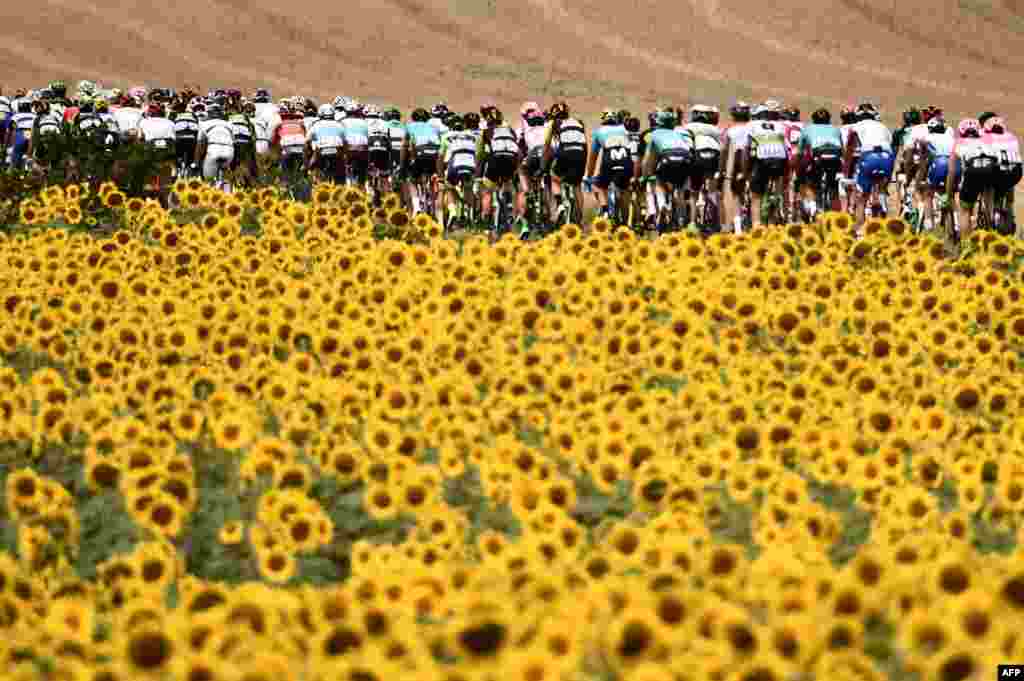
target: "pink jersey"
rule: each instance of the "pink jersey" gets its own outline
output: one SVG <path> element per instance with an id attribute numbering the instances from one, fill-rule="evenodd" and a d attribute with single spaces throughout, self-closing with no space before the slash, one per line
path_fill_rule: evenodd
<path id="1" fill-rule="evenodd" d="M 798 148 L 802 132 L 803 126 L 803 122 L 784 122 L 786 143 L 792 157 L 794 151 Z"/>
<path id="2" fill-rule="evenodd" d="M 529 126 L 524 123 L 519 126 L 516 132 L 518 139 L 522 140 L 524 146 L 527 153 L 531 150 L 544 145 L 547 129 L 547 125 Z"/>
<path id="3" fill-rule="evenodd" d="M 1022 163 L 1019 141 L 1016 136 L 1008 132 L 998 134 L 989 132 L 982 135 L 983 142 L 994 151 L 1002 166 L 1011 166 L 1018 165 Z"/>

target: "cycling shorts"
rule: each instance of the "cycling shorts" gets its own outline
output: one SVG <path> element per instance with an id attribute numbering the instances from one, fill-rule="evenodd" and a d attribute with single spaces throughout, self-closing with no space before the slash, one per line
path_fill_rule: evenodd
<path id="1" fill-rule="evenodd" d="M 810 157 L 803 166 L 801 171 L 797 176 L 795 185 L 797 189 L 806 184 L 817 186 L 823 177 L 829 174 L 834 176 L 839 174 L 841 170 L 841 160 L 842 152 L 838 148 L 828 147 L 822 147 L 810 152 Z"/>
<path id="2" fill-rule="evenodd" d="M 1013 191 L 1017 184 L 1019 184 L 1022 178 L 1022 164 L 1016 164 L 1012 166 L 1004 166 L 998 169 L 995 174 L 993 183 L 997 194 L 1001 195 Z"/>
<path id="3" fill-rule="evenodd" d="M 613 184 L 621 189 L 628 189 L 630 185 L 630 180 L 633 179 L 633 160 L 628 158 L 624 161 L 616 161 L 618 162 L 604 161 L 601 162 L 601 170 L 594 179 L 594 184 L 605 190 Z"/>
<path id="4" fill-rule="evenodd" d="M 383 172 L 389 172 L 391 168 L 391 154 L 389 149 L 375 149 L 368 152 L 367 157 L 369 166 Z"/>
<path id="5" fill-rule="evenodd" d="M 856 176 L 856 183 L 861 192 L 866 194 L 871 192 L 873 186 L 879 179 L 883 182 L 882 191 L 885 191 L 885 185 L 892 176 L 894 165 L 894 157 L 891 151 L 883 149 L 882 151 L 874 150 L 868 151 L 862 155 Z"/>
<path id="6" fill-rule="evenodd" d="M 551 174 L 563 181 L 575 185 L 581 182 L 585 173 L 586 157 L 586 151 L 581 148 L 572 148 L 568 149 L 560 149 L 557 153 L 551 168 Z"/>
<path id="7" fill-rule="evenodd" d="M 417 150 L 416 155 L 410 162 L 409 167 L 409 175 L 411 180 L 416 180 L 424 177 L 429 178 L 436 172 L 437 164 L 437 156 L 438 152 L 437 148 L 432 146 L 423 148 Z"/>
<path id="8" fill-rule="evenodd" d="M 538 178 L 542 173 L 542 164 L 543 146 L 538 146 L 529 150 L 522 164 L 521 168 L 529 178 Z"/>
<path id="9" fill-rule="evenodd" d="M 976 158 L 960 164 L 963 169 L 960 186 L 960 193 L 961 203 L 972 206 L 977 200 L 979 195 L 994 185 L 997 167 L 995 159 L 989 159 L 989 165 L 983 166 Z"/>
<path id="10" fill-rule="evenodd" d="M 927 176 L 927 180 L 928 186 L 935 190 L 944 191 L 949 170 L 949 166 L 950 160 L 948 156 L 941 156 L 933 159 L 928 167 Z M 954 186 L 960 183 L 961 173 L 959 171 L 955 179 Z"/>
<path id="11" fill-rule="evenodd" d="M 345 169 L 339 154 L 332 155 L 319 155 L 315 162 L 315 167 L 323 174 L 325 178 L 338 184 L 343 183 L 345 176 Z"/>
<path id="12" fill-rule="evenodd" d="M 693 169 L 692 163 L 684 159 L 669 159 L 661 158 L 656 162 L 655 169 L 655 176 L 659 182 L 681 189 L 692 176 Z"/>
<path id="13" fill-rule="evenodd" d="M 516 172 L 516 160 L 514 156 L 510 157 L 506 156 L 498 157 L 491 156 L 484 161 L 483 176 L 489 188 L 503 185 L 512 180 Z"/>
<path id="14" fill-rule="evenodd" d="M 203 174 L 205 179 L 210 180 L 215 179 L 217 174 L 218 168 L 222 166 L 226 168 L 230 165 L 234 157 L 234 147 L 229 145 L 211 144 L 207 146 L 206 155 L 203 164 Z"/>
<path id="15" fill-rule="evenodd" d="M 364 149 L 356 151 L 350 151 L 347 160 L 347 177 L 359 183 L 366 181 L 370 160 L 368 151 Z"/>
<path id="16" fill-rule="evenodd" d="M 762 195 L 766 192 L 770 180 L 783 177 L 786 171 L 787 159 L 783 158 L 777 159 L 754 159 L 752 165 L 750 183 L 750 190 L 753 194 Z"/>
<path id="17" fill-rule="evenodd" d="M 474 176 L 474 168 L 467 166 L 454 166 L 450 165 L 447 170 L 446 176 L 447 184 L 455 186 L 459 185 L 467 180 L 471 180 Z"/>

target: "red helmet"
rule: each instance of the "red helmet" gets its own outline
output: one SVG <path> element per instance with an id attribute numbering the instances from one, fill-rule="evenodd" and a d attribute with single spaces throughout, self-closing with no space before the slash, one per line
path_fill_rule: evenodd
<path id="1" fill-rule="evenodd" d="M 156 101 L 152 101 L 148 106 L 146 112 L 147 116 L 152 117 L 163 117 L 165 114 L 165 109 L 162 103 Z"/>
<path id="2" fill-rule="evenodd" d="M 1002 118 L 998 116 L 994 116 L 987 119 L 984 124 L 984 130 L 987 132 L 993 132 L 999 134 L 1005 131 L 1005 124 Z"/>

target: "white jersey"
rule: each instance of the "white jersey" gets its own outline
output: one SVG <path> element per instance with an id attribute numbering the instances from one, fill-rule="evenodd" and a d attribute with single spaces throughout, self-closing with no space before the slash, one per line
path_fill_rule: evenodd
<path id="1" fill-rule="evenodd" d="M 255 114 L 255 118 L 263 119 L 268 121 L 272 121 L 274 117 L 278 115 L 278 108 L 274 103 L 266 102 L 254 103 Z"/>
<path id="2" fill-rule="evenodd" d="M 202 121 L 199 127 L 199 142 L 206 142 L 209 147 L 220 146 L 233 148 L 235 142 L 233 126 L 227 121 L 221 118 Z"/>
<path id="3" fill-rule="evenodd" d="M 170 119 L 162 118 L 144 118 L 139 122 L 136 135 L 145 142 L 152 143 L 155 148 L 160 149 L 169 149 L 174 145 L 176 138 L 175 125 Z"/>
<path id="4" fill-rule="evenodd" d="M 441 119 L 434 117 L 435 118 L 430 118 L 427 122 L 435 128 L 442 135 L 449 132 L 449 128 L 445 125 Z"/>
<path id="5" fill-rule="evenodd" d="M 98 114 L 99 119 L 103 121 L 106 125 L 108 130 L 111 132 L 120 133 L 120 129 L 119 124 L 115 116 L 110 112 L 108 111 Z"/>
<path id="6" fill-rule="evenodd" d="M 143 113 L 141 109 L 129 107 L 121 107 L 113 111 L 114 116 L 118 122 L 118 129 L 126 133 L 133 133 L 137 130 L 139 122 L 142 119 Z"/>
<path id="7" fill-rule="evenodd" d="M 912 147 L 916 146 L 919 142 L 923 142 L 929 134 L 927 124 L 918 124 L 910 128 L 907 134 L 904 144 L 906 146 Z"/>
<path id="8" fill-rule="evenodd" d="M 853 130 L 856 134 L 863 152 L 869 152 L 873 150 L 878 150 L 891 151 L 892 145 L 892 133 L 885 125 L 878 121 L 872 120 L 865 120 L 854 124 Z"/>
<path id="9" fill-rule="evenodd" d="M 947 128 L 944 132 L 940 133 L 935 132 L 931 132 L 924 138 L 923 143 L 933 157 L 947 157 L 951 155 L 955 144 L 955 139 L 951 130 Z"/>
<path id="10" fill-rule="evenodd" d="M 734 124 L 727 128 L 724 135 L 729 142 L 730 149 L 734 152 L 748 149 L 749 145 L 751 126 L 751 122 L 744 122 Z"/>
<path id="11" fill-rule="evenodd" d="M 3 120 L 7 115 L 12 114 L 13 110 L 11 101 L 8 97 L 4 96 L 0 96 L 0 120 Z"/>
<path id="12" fill-rule="evenodd" d="M 691 122 L 683 126 L 676 128 L 677 131 L 690 133 L 693 137 L 695 142 L 695 148 L 698 152 L 706 150 L 721 151 L 721 129 L 717 126 L 704 123 Z"/>

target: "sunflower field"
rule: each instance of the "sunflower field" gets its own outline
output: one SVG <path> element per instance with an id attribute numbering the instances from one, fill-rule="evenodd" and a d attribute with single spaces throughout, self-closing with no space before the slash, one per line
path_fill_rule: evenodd
<path id="1" fill-rule="evenodd" d="M 19 223 L 0 233 L 0 667 L 9 681 L 832 681 L 989 679 L 1000 662 L 1024 661 L 1024 379 L 1024 244 L 977 232 L 959 260 L 949 260 L 940 239 L 910 234 L 900 220 L 868 222 L 864 239 L 854 239 L 848 214 L 826 214 L 816 224 L 779 226 L 739 236 L 637 238 L 600 220 L 534 241 L 444 238 L 431 218 L 406 216 L 393 196 L 376 210 L 358 190 L 318 185 L 307 204 L 281 198 L 272 188 L 228 196 L 195 181 L 177 185 L 172 210 L 105 184 L 95 195 L 79 185 L 48 187 L 18 206 Z"/>

